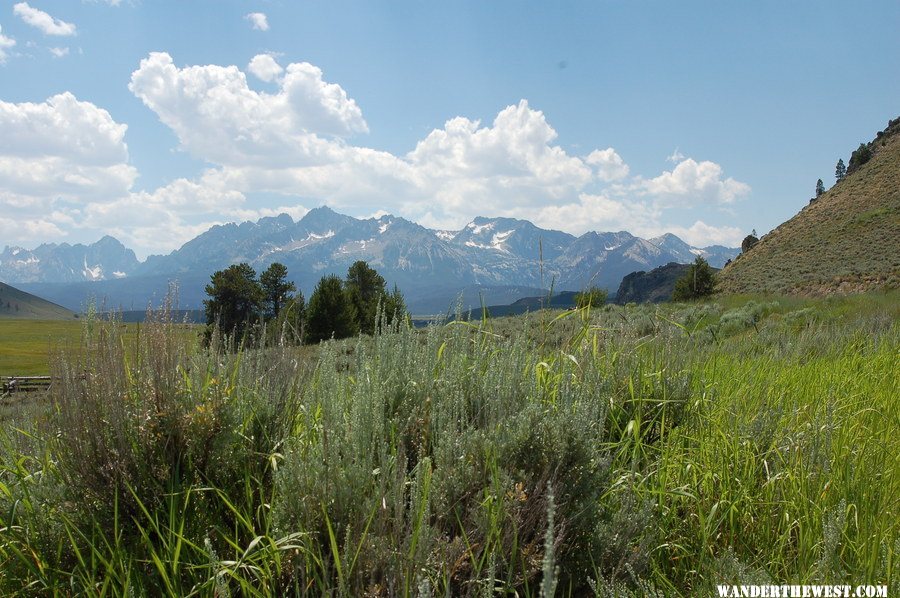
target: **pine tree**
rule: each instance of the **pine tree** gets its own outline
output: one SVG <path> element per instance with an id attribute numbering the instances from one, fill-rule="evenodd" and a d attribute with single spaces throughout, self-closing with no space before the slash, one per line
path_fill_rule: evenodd
<path id="1" fill-rule="evenodd" d="M 345 290 L 356 311 L 357 325 L 360 331 L 366 334 L 374 334 L 376 315 L 379 303 L 384 304 L 386 295 L 386 284 L 384 278 L 379 274 L 364 261 L 360 260 L 352 264 L 349 268 L 345 284 Z"/>
<path id="2" fill-rule="evenodd" d="M 847 173 L 846 167 L 842 159 L 839 159 L 836 166 L 835 177 L 837 182 L 842 181 L 845 177 Z"/>
<path id="3" fill-rule="evenodd" d="M 819 178 L 816 184 L 816 196 L 817 198 L 823 194 L 825 193 L 824 182 L 820 179 Z"/>
<path id="4" fill-rule="evenodd" d="M 246 262 L 230 266 L 224 270 L 215 272 L 211 277 L 211 283 L 204 288 L 210 299 L 204 301 L 209 336 L 212 328 L 217 322 L 222 332 L 239 339 L 243 337 L 252 322 L 260 317 L 264 298 L 262 287 L 257 280 L 255 271 Z"/>
<path id="5" fill-rule="evenodd" d="M 292 294 L 296 289 L 294 283 L 287 280 L 288 270 L 283 264 L 276 262 L 269 266 L 260 276 L 260 281 L 264 295 L 265 313 L 266 320 L 278 318 L 282 307 L 292 298 Z"/>
<path id="6" fill-rule="evenodd" d="M 385 295 L 382 302 L 381 310 L 385 321 L 389 324 L 398 324 L 408 322 L 409 316 L 403 296 L 396 284 L 395 284 L 391 293 Z"/>
<path id="7" fill-rule="evenodd" d="M 689 267 L 685 274 L 676 281 L 672 297 L 672 301 L 686 301 L 700 298 L 711 295 L 714 291 L 715 281 L 714 272 L 705 259 L 698 255 L 694 263 Z"/>
<path id="8" fill-rule="evenodd" d="M 306 342 L 315 343 L 332 338 L 340 339 L 352 336 L 358 332 L 357 319 L 354 306 L 344 289 L 341 279 L 334 275 L 324 276 L 320 280 L 310 298 L 306 313 Z"/>

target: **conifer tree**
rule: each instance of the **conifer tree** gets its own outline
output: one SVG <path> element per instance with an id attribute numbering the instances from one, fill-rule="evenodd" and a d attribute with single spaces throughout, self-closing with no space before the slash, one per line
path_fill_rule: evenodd
<path id="1" fill-rule="evenodd" d="M 210 299 L 204 301 L 206 320 L 210 328 L 217 323 L 224 334 L 232 335 L 236 338 L 242 338 L 251 323 L 260 316 L 264 297 L 262 288 L 257 280 L 255 270 L 248 263 L 239 263 L 231 266 L 224 270 L 215 272 L 211 277 L 211 283 L 204 288 Z"/>
<path id="2" fill-rule="evenodd" d="M 265 320 L 278 319 L 282 306 L 292 299 L 292 294 L 296 289 L 294 283 L 287 280 L 288 270 L 283 264 L 276 262 L 270 265 L 260 276 L 260 282 L 264 294 L 265 312 Z"/>
<path id="3" fill-rule="evenodd" d="M 306 311 L 306 342 L 315 343 L 332 338 L 338 339 L 353 336 L 359 330 L 354 306 L 344 289 L 341 279 L 334 275 L 322 277 L 317 285 L 310 298 Z"/>
<path id="4" fill-rule="evenodd" d="M 365 334 L 374 334 L 376 314 L 379 303 L 384 304 L 386 295 L 384 278 L 364 261 L 360 260 L 350 265 L 344 287 L 350 301 L 353 305 L 356 313 L 357 328 Z"/>
<path id="5" fill-rule="evenodd" d="M 404 298 L 396 284 L 395 284 L 391 293 L 386 294 L 383 299 L 381 308 L 384 319 L 388 324 L 405 322 L 408 321 L 408 314 Z"/>
<path id="6" fill-rule="evenodd" d="M 672 297 L 673 301 L 686 301 L 700 298 L 711 295 L 714 291 L 715 279 L 713 270 L 705 259 L 698 255 L 694 262 L 683 276 L 676 281 Z"/>

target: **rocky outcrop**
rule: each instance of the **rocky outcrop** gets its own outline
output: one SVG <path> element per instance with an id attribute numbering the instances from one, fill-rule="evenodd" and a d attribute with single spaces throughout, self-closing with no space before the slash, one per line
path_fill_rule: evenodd
<path id="1" fill-rule="evenodd" d="M 691 265 L 672 262 L 647 272 L 643 271 L 634 272 L 624 277 L 617 291 L 615 300 L 618 304 L 651 302 L 658 303 L 671 300 L 672 293 L 676 282 L 688 269 Z"/>

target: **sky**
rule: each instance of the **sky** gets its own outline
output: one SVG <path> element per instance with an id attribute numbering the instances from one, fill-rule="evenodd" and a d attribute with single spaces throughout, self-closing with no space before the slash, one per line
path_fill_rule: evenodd
<path id="1" fill-rule="evenodd" d="M 816 179 L 833 184 L 835 163 L 900 115 L 900 11 L 899 2 L 598 0 L 583 2 L 472 1 L 468 2 L 300 0 L 0 0 L 0 246 L 92 242 L 109 233 L 139 254 L 168 253 L 215 224 L 256 219 L 285 212 L 297 219 L 322 204 L 359 218 L 391 213 L 437 229 L 457 230 L 477 216 L 523 218 L 543 227 L 573 232 L 625 230 L 645 238 L 671 231 L 694 245 L 736 245 L 753 229 L 762 234 L 794 215 L 814 194 Z"/>

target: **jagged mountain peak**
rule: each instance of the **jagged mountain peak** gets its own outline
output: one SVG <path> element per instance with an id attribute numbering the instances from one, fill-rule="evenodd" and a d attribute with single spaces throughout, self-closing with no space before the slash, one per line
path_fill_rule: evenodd
<path id="1" fill-rule="evenodd" d="M 288 214 L 283 212 L 275 216 L 265 217 L 258 220 L 256 224 L 266 226 L 286 228 L 294 225 L 295 223 L 292 217 Z"/>
<path id="2" fill-rule="evenodd" d="M 320 206 L 309 211 L 297 222 L 297 226 L 305 230 L 312 231 L 325 227 L 325 229 L 346 226 L 360 221 L 353 217 L 341 214 L 326 206 Z"/>

